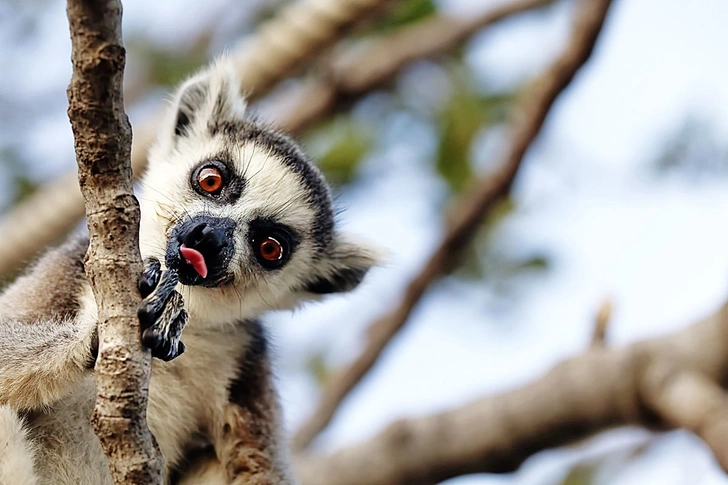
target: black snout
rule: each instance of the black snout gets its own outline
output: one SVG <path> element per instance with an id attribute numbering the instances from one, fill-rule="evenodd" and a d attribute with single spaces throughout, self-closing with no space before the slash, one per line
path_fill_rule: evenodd
<path id="1" fill-rule="evenodd" d="M 218 286 L 231 282 L 233 277 L 228 267 L 234 253 L 234 238 L 235 222 L 228 218 L 220 218 L 203 215 L 197 215 L 189 218 L 174 228 L 170 233 L 165 261 L 168 267 L 178 269 L 181 283 L 187 285 Z M 198 251 L 204 259 L 204 264 L 208 273 L 203 277 L 197 269 L 185 259 L 180 250 L 183 246 Z"/>
<path id="2" fill-rule="evenodd" d="M 188 232 L 179 234 L 177 238 L 179 242 L 187 247 L 213 254 L 221 251 L 228 243 L 225 238 L 224 230 L 220 227 L 216 228 L 212 226 L 207 222 L 201 222 L 191 228 Z"/>

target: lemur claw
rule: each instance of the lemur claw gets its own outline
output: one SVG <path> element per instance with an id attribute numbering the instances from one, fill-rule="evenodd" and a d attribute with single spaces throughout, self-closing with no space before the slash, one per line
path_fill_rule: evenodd
<path id="1" fill-rule="evenodd" d="M 144 269 L 138 281 L 138 288 L 142 297 L 143 298 L 147 298 L 158 285 L 162 273 L 161 264 L 157 258 L 149 257 L 144 262 Z"/>
<path id="2" fill-rule="evenodd" d="M 184 345 L 180 340 L 181 334 L 188 320 L 188 315 L 184 307 L 184 302 L 181 294 L 174 289 L 178 282 L 178 273 L 174 270 L 161 270 L 161 263 L 155 258 L 148 258 L 145 262 L 145 268 L 139 280 L 138 287 L 140 292 L 144 298 L 138 309 L 138 316 L 142 330 L 142 343 L 151 350 L 153 356 L 165 361 L 169 361 L 181 355 L 185 349 Z"/>

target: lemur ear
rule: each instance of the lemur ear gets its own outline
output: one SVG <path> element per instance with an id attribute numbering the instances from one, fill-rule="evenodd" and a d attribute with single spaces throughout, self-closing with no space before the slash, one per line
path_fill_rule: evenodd
<path id="1" fill-rule="evenodd" d="M 329 294 L 350 291 L 357 287 L 370 269 L 380 261 L 380 256 L 377 250 L 352 242 L 340 240 L 336 242 L 334 248 L 326 262 L 322 264 L 320 274 L 306 286 L 306 291 L 316 294 Z"/>
<path id="2" fill-rule="evenodd" d="M 204 105 L 209 87 L 207 80 L 202 79 L 194 83 L 186 83 L 180 88 L 180 92 L 177 103 L 177 111 L 174 129 L 174 133 L 176 137 L 187 135 L 190 127 L 200 109 Z"/>
<path id="3" fill-rule="evenodd" d="M 222 57 L 208 68 L 189 79 L 181 85 L 175 97 L 174 138 L 191 136 L 197 133 L 206 133 L 210 127 L 223 122 L 239 120 L 244 117 L 247 104 L 244 97 L 240 91 L 241 83 L 234 66 L 227 58 Z"/>

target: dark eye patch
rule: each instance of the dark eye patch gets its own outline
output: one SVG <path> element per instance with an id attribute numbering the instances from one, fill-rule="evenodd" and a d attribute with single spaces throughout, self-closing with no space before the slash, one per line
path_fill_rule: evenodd
<path id="1" fill-rule="evenodd" d="M 316 212 L 316 217 L 310 232 L 312 240 L 319 248 L 325 248 L 331 245 L 334 225 L 331 197 L 327 183 L 320 172 L 308 158 L 296 142 L 284 133 L 270 126 L 249 119 L 235 122 L 227 121 L 215 123 L 209 127 L 211 136 L 222 136 L 231 143 L 237 145 L 252 142 L 280 160 L 282 164 L 300 177 L 301 184 L 309 190 L 310 198 L 310 203 Z"/>
<path id="2" fill-rule="evenodd" d="M 300 241 L 299 237 L 295 230 L 288 226 L 277 222 L 272 219 L 259 217 L 250 222 L 248 236 L 248 241 L 256 261 L 264 268 L 268 270 L 273 270 L 281 268 L 289 261 Z"/>

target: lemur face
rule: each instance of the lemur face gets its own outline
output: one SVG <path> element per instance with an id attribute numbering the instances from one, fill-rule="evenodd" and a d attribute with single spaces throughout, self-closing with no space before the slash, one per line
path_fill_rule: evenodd
<path id="1" fill-rule="evenodd" d="M 238 306 L 245 315 L 265 310 L 290 307 L 308 296 L 351 290 L 358 284 L 376 260 L 373 252 L 346 240 L 335 228 L 330 191 L 322 175 L 293 141 L 285 135 L 246 118 L 244 100 L 239 93 L 240 84 L 222 60 L 210 69 L 189 80 L 181 87 L 167 125 L 149 156 L 149 168 L 143 180 L 140 200 L 142 207 L 141 245 L 143 256 L 155 256 L 179 271 L 183 294 L 188 299 L 213 296 L 218 305 L 229 309 Z"/>

